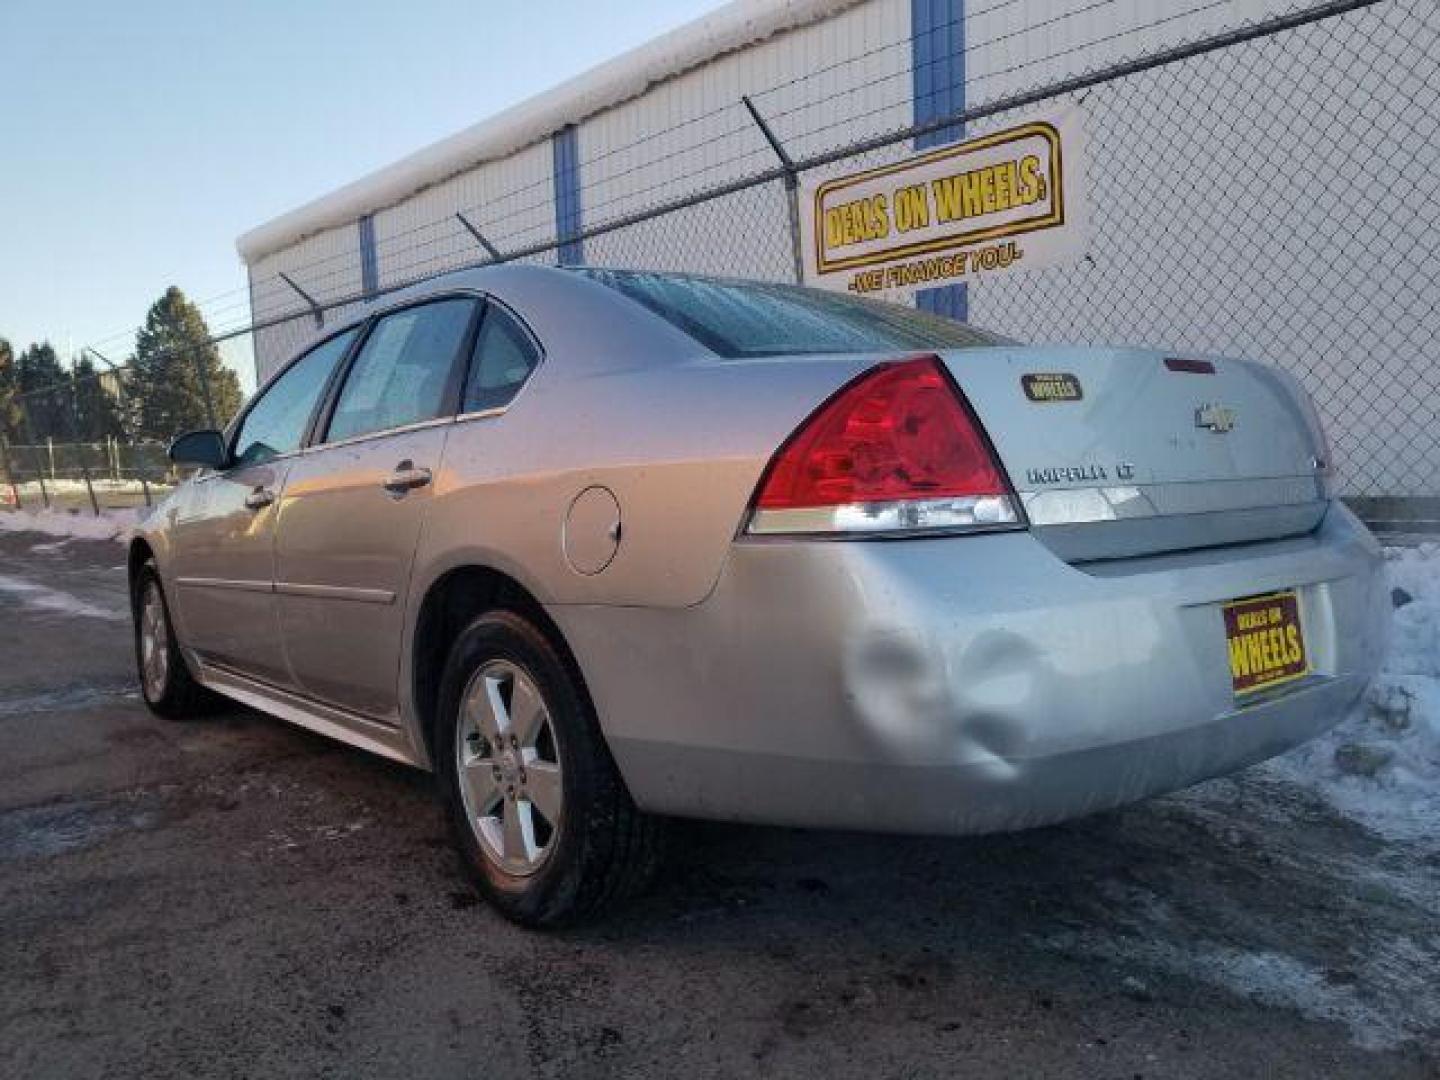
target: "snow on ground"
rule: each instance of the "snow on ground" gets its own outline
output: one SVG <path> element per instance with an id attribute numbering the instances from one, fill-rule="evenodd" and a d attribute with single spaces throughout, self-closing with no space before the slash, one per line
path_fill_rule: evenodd
<path id="1" fill-rule="evenodd" d="M 1344 981 L 1336 982 L 1327 972 L 1297 957 L 1272 950 L 1246 950 L 1208 940 L 1197 940 L 1188 927 L 1178 940 L 1163 933 L 1173 916 L 1168 903 L 1150 896 L 1140 910 L 1135 932 L 1122 936 L 1095 930 L 1068 930 L 1051 936 L 1046 943 L 1071 955 L 1135 964 L 1155 974 L 1156 982 L 1163 984 L 1165 976 L 1177 975 L 1194 979 L 1271 1007 L 1293 1010 L 1310 1019 L 1337 1023 L 1346 1028 L 1355 1044 L 1370 1050 L 1394 1049 L 1413 1037 L 1412 1016 L 1396 1014 Z M 1149 997 L 1150 986 L 1132 975 L 1122 988 L 1143 1000 Z M 1421 993 L 1425 976 L 1417 972 Z"/>
<path id="2" fill-rule="evenodd" d="M 1358 709 L 1328 734 L 1273 762 L 1269 768 L 1284 778 L 1310 786 L 1339 811 L 1387 839 L 1440 841 L 1440 544 L 1426 543 L 1414 548 L 1387 548 L 1388 577 L 1394 603 L 1390 648 L 1383 668 Z"/>
<path id="3" fill-rule="evenodd" d="M 104 510 L 98 517 L 89 511 L 23 510 L 0 512 L 0 531 L 34 532 L 57 537 L 74 537 L 90 539 L 112 539 L 126 543 L 132 530 L 148 511 L 142 507 L 122 510 Z"/>
<path id="4" fill-rule="evenodd" d="M 84 494 L 92 488 L 97 492 L 122 492 L 143 494 L 145 487 L 139 479 L 114 479 L 96 476 L 92 478 L 88 487 L 84 479 L 60 478 L 45 478 L 44 489 L 51 494 Z M 41 498 L 41 485 L 32 479 L 15 485 L 23 498 Z M 171 489 L 168 485 L 157 481 L 149 483 L 149 489 L 153 492 L 164 493 Z"/>
<path id="5" fill-rule="evenodd" d="M 128 615 L 91 604 L 69 593 L 39 585 L 29 580 L 0 574 L 0 595 L 9 594 L 17 597 L 25 606 L 41 611 L 108 620 L 128 620 Z"/>

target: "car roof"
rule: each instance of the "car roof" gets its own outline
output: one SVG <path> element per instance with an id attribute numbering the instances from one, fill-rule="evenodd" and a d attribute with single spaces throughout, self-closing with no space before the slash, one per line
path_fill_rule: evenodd
<path id="1" fill-rule="evenodd" d="M 431 277 L 344 309 L 344 316 L 326 324 L 291 354 L 281 369 L 323 340 L 380 313 L 430 298 L 458 292 L 479 292 L 498 301 L 526 323 L 548 356 L 559 357 L 566 367 L 579 374 L 713 356 L 705 346 L 622 293 L 583 274 L 551 266 L 515 263 L 460 269 Z"/>

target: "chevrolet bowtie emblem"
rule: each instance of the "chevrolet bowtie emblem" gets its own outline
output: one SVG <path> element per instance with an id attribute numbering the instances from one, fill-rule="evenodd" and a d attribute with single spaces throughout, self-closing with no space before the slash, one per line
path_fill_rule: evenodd
<path id="1" fill-rule="evenodd" d="M 1233 410 L 1218 404 L 1211 403 L 1196 409 L 1195 416 L 1195 424 L 1197 428 L 1207 429 L 1218 434 L 1228 433 L 1235 427 L 1235 414 Z"/>

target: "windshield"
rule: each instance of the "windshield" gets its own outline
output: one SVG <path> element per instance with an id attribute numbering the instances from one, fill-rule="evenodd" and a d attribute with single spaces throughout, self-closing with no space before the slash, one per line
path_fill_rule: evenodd
<path id="1" fill-rule="evenodd" d="M 1007 339 L 954 320 L 900 305 L 799 286 L 681 275 L 593 269 L 577 271 L 632 298 L 722 356 L 731 357 L 963 348 L 1011 344 Z"/>

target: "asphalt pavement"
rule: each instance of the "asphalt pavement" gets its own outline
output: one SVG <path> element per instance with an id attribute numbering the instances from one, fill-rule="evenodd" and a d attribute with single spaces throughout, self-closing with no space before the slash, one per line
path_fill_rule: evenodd
<path id="1" fill-rule="evenodd" d="M 1264 768 L 1119 812 L 1019 835 L 966 839 L 902 838 L 694 824 L 679 825 L 671 865 L 651 894 L 596 925 L 549 935 L 515 929 L 478 902 L 452 856 L 428 777 L 239 708 L 199 721 L 172 724 L 148 714 L 134 687 L 121 545 L 0 532 L 0 1017 L 0 1076 L 13 1077 L 717 1077 L 1437 1077 L 1440 1065 L 1440 847 L 1385 842 Z"/>

